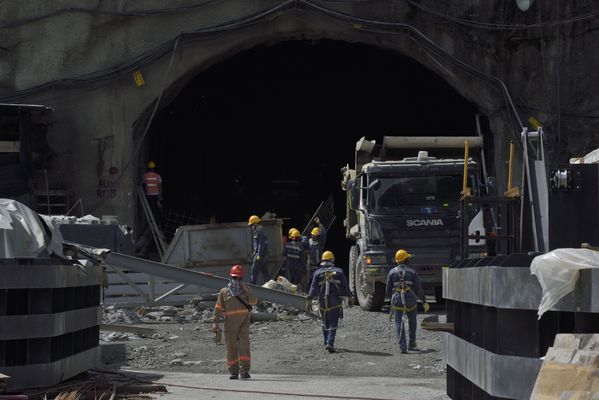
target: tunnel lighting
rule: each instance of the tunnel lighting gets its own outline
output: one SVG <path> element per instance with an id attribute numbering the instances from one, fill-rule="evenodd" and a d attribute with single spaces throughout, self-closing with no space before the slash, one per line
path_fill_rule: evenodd
<path id="1" fill-rule="evenodd" d="M 523 11 L 527 11 L 530 7 L 534 1 L 535 0 L 516 0 L 517 5 L 520 10 Z"/>

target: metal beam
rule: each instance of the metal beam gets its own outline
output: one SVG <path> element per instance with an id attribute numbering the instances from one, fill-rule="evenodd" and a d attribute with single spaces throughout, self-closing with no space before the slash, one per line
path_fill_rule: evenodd
<path id="1" fill-rule="evenodd" d="M 158 276 L 174 280 L 178 282 L 206 287 L 217 291 L 228 285 L 228 279 L 207 273 L 190 270 L 161 263 L 112 252 L 108 256 L 104 261 L 109 266 L 123 269 L 136 271 Z M 274 303 L 288 305 L 296 308 L 300 310 L 304 310 L 307 298 L 300 295 L 265 288 L 260 286 L 248 284 L 252 292 L 258 299 Z"/>

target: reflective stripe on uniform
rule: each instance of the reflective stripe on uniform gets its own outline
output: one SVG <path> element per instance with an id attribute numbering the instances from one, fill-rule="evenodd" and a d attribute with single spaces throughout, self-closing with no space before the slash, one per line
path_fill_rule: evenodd
<path id="1" fill-rule="evenodd" d="M 395 306 L 391 306 L 391 309 L 396 310 L 394 311 L 408 312 L 415 310 L 417 307 L 417 305 L 414 306 L 409 308 L 407 307 Z"/>
<path id="2" fill-rule="evenodd" d="M 233 310 L 224 312 L 224 316 L 227 317 L 232 315 L 249 314 L 249 310 L 245 309 L 236 309 L 238 310 Z"/>
<path id="3" fill-rule="evenodd" d="M 236 359 L 234 360 L 228 360 L 227 363 L 228 366 L 236 365 L 238 362 L 238 360 Z"/>
<path id="4" fill-rule="evenodd" d="M 219 310 L 223 310 L 223 306 L 219 304 L 215 304 L 215 309 Z"/>
<path id="5" fill-rule="evenodd" d="M 339 308 L 343 307 L 342 306 L 342 304 L 340 304 L 327 308 L 319 307 L 320 311 L 325 312 L 326 312 Z"/>
<path id="6" fill-rule="evenodd" d="M 250 361 L 251 359 L 251 357 L 249 356 L 239 356 L 239 361 Z"/>

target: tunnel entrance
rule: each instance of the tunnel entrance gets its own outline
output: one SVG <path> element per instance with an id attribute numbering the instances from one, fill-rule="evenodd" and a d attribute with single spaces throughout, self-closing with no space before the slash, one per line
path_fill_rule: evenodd
<path id="1" fill-rule="evenodd" d="M 199 223 L 245 221 L 249 215 L 273 212 L 285 220 L 284 231 L 293 226 L 303 228 L 318 205 L 332 193 L 334 197 L 336 219 L 328 235 L 327 247 L 336 252 L 340 265 L 346 265 L 349 247 L 344 235 L 345 195 L 340 186 L 341 167 L 354 161 L 355 141 L 364 136 L 381 142 L 383 135 L 475 135 L 475 106 L 460 95 L 437 75 L 413 60 L 397 53 L 370 46 L 329 40 L 315 41 L 288 41 L 273 45 L 262 45 L 234 56 L 204 71 L 191 81 L 172 102 L 156 115 L 149 132 L 147 154 L 157 165 L 157 171 L 162 175 L 167 232 L 169 219 Z"/>

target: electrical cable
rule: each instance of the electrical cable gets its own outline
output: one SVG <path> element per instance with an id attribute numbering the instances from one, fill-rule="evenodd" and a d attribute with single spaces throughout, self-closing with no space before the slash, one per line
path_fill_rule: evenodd
<path id="1" fill-rule="evenodd" d="M 397 29 L 406 30 L 412 34 L 414 39 L 427 51 L 449 62 L 462 71 L 476 77 L 496 84 L 502 92 L 507 108 L 511 113 L 514 120 L 514 125 L 520 130 L 523 126 L 522 122 L 506 85 L 500 78 L 485 73 L 466 63 L 450 54 L 419 30 L 412 25 L 404 23 L 381 21 L 358 17 L 328 8 L 307 0 L 287 0 L 274 7 L 252 14 L 206 28 L 202 28 L 189 32 L 182 33 L 176 38 L 160 45 L 132 59 L 103 70 L 73 78 L 69 78 L 51 81 L 22 91 L 16 92 L 9 96 L 1 97 L 1 101 L 12 101 L 26 97 L 41 90 L 57 87 L 66 87 L 99 82 L 119 76 L 122 72 L 130 72 L 152 62 L 168 53 L 173 47 L 173 43 L 180 40 L 184 43 L 198 40 L 201 36 L 217 34 L 239 29 L 252 25 L 290 6 L 304 5 L 307 9 L 312 9 L 335 19 L 376 28 L 382 33 L 398 34 Z"/>
<path id="2" fill-rule="evenodd" d="M 80 7 L 68 7 L 59 9 L 47 14 L 18 20 L 2 24 L 0 24 L 0 29 L 17 27 L 42 20 L 58 15 L 68 13 L 80 13 L 92 15 L 103 15 L 117 17 L 137 17 L 154 16 L 158 15 L 178 13 L 192 10 L 221 0 L 206 0 L 206 1 L 183 6 L 158 9 L 140 10 L 124 11 L 102 10 Z"/>
<path id="3" fill-rule="evenodd" d="M 71 78 L 56 79 L 48 82 L 19 91 L 7 96 L 0 96 L 0 101 L 7 102 L 15 102 L 43 90 L 60 87 L 65 88 L 109 80 L 118 77 L 123 73 L 133 71 L 151 63 L 169 53 L 173 46 L 173 43 L 177 40 L 182 40 L 183 44 L 195 41 L 204 36 L 215 35 L 244 28 L 250 26 L 295 3 L 295 0 L 287 0 L 276 6 L 250 15 L 234 19 L 205 28 L 200 28 L 196 30 L 182 33 L 177 37 L 159 45 L 131 59 L 101 70 Z"/>
<path id="4" fill-rule="evenodd" d="M 214 387 L 204 386 L 197 386 L 178 384 L 160 381 L 157 382 L 147 381 L 141 379 L 137 379 L 139 382 L 149 384 L 156 384 L 168 386 L 210 391 L 228 392 L 239 393 L 247 393 L 269 395 L 318 398 L 337 399 L 362 400 L 392 400 L 387 398 L 364 397 L 358 396 L 317 394 L 299 393 L 291 393 L 271 391 L 255 390 L 234 389 Z"/>
<path id="5" fill-rule="evenodd" d="M 599 16 L 599 10 L 594 10 L 588 13 L 582 15 L 569 18 L 562 20 L 557 19 L 553 21 L 549 21 L 527 25 L 523 24 L 506 24 L 482 22 L 451 16 L 437 11 L 431 8 L 426 7 L 412 0 L 403 0 L 410 5 L 422 11 L 452 22 L 478 29 L 499 30 L 520 30 L 537 29 L 545 27 L 557 26 L 581 21 Z"/>
<path id="6" fill-rule="evenodd" d="M 523 126 L 522 122 L 506 85 L 500 78 L 485 73 L 455 57 L 442 48 L 414 26 L 404 23 L 380 21 L 357 17 L 324 7 L 316 4 L 307 0 L 299 0 L 297 1 L 334 18 L 345 20 L 349 22 L 354 23 L 382 28 L 404 29 L 414 34 L 420 45 L 437 55 L 450 62 L 462 71 L 487 81 L 494 82 L 502 92 L 505 100 L 507 109 L 511 112 L 512 116 L 516 121 L 515 126 L 519 133 Z M 521 145 L 519 135 L 515 133 L 517 144 Z M 380 30 L 380 33 L 398 33 L 393 31 Z"/>

